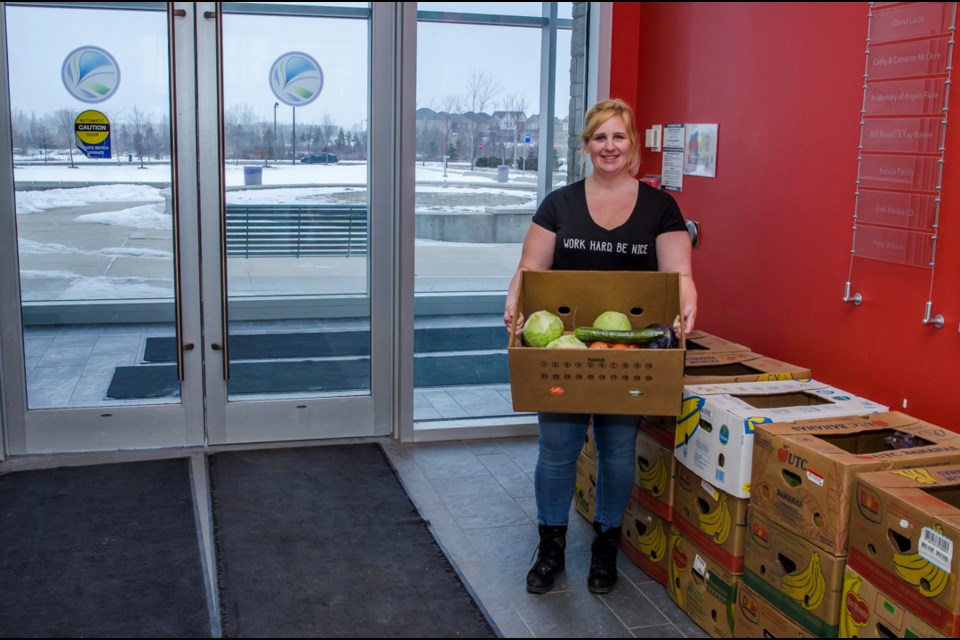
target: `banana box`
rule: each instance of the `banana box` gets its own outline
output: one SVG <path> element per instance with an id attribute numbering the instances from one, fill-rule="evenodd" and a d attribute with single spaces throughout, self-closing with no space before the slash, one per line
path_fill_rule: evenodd
<path id="1" fill-rule="evenodd" d="M 750 351 L 749 347 L 742 345 L 712 334 L 696 329 L 687 335 L 687 350 L 710 351 L 724 352 L 737 351 Z"/>
<path id="2" fill-rule="evenodd" d="M 589 522 L 593 522 L 596 504 L 596 460 L 588 458 L 582 451 L 577 460 L 577 471 L 573 502 L 578 512 Z"/>
<path id="3" fill-rule="evenodd" d="M 960 461 L 960 435 L 899 412 L 884 412 L 871 415 L 859 415 L 759 425 L 754 436 L 751 503 L 757 511 L 836 556 L 848 555 L 848 533 L 856 474 L 867 471 Z"/>
<path id="4" fill-rule="evenodd" d="M 777 607 L 760 596 L 746 585 L 741 578 L 737 594 L 737 605 L 734 610 L 734 637 L 741 638 L 811 638 L 815 636 L 782 613 Z"/>
<path id="5" fill-rule="evenodd" d="M 671 598 L 692 620 L 713 637 L 733 637 L 734 611 L 740 577 L 729 572 L 711 558 L 697 545 L 674 527 L 671 532 L 669 540 L 668 576 L 666 590 Z"/>
<path id="6" fill-rule="evenodd" d="M 746 536 L 746 514 L 749 500 L 733 497 L 713 486 L 685 467 L 679 464 L 674 500 L 674 526 L 732 574 L 742 574 L 744 565 L 744 544 Z"/>
<path id="7" fill-rule="evenodd" d="M 591 419 L 586 432 L 584 445 L 582 451 L 582 453 L 592 460 L 597 460 L 597 452 L 594 433 Z"/>
<path id="8" fill-rule="evenodd" d="M 638 500 L 643 506 L 669 522 L 673 517 L 674 490 L 676 469 L 678 465 L 672 447 L 672 433 L 665 433 L 671 440 L 656 439 L 648 432 L 640 430 L 636 439 L 636 450 L 635 487 L 639 493 Z"/>
<path id="9" fill-rule="evenodd" d="M 811 369 L 771 358 L 749 351 L 722 352 L 718 351 L 687 351 L 685 356 L 684 377 L 684 385 L 730 382 L 744 382 L 801 379 L 811 378 Z"/>
<path id="10" fill-rule="evenodd" d="M 766 518 L 751 508 L 747 515 L 748 536 L 745 545 L 743 583 L 771 603 L 787 616 L 817 637 L 836 637 L 841 600 L 841 594 L 846 557 L 832 556 L 813 544 Z"/>
<path id="11" fill-rule="evenodd" d="M 639 567 L 660 584 L 666 584 L 669 564 L 667 549 L 671 528 L 671 523 L 643 506 L 638 499 L 639 489 L 635 486 L 628 503 L 622 523 L 621 547 L 626 555 Z"/>
<path id="12" fill-rule="evenodd" d="M 847 565 L 844 575 L 842 599 L 838 634 L 838 638 L 948 638 L 915 614 L 905 608 Z"/>
<path id="13" fill-rule="evenodd" d="M 682 410 L 675 434 L 675 455 L 681 463 L 721 490 L 739 498 L 749 498 L 755 430 L 759 424 L 782 422 L 820 417 L 859 415 L 885 411 L 887 407 L 812 379 L 758 382 L 724 383 L 704 385 L 688 385 L 684 387 Z"/>
<path id="14" fill-rule="evenodd" d="M 960 635 L 960 508 L 960 463 L 945 466 L 908 468 L 862 473 L 857 476 L 854 505 L 851 510 L 850 567 L 888 596 L 898 601 L 905 608 L 944 634 L 954 637 Z"/>

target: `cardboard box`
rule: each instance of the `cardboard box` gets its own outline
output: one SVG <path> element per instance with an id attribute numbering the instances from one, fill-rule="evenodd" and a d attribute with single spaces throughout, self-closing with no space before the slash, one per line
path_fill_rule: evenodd
<path id="1" fill-rule="evenodd" d="M 960 494 L 960 463 L 944 466 L 907 468 L 857 474 L 855 504 L 851 511 L 851 538 L 849 563 L 852 569 L 925 622 L 949 636 L 960 636 Z"/>
<path id="2" fill-rule="evenodd" d="M 751 504 L 759 512 L 817 545 L 832 555 L 845 556 L 848 552 L 848 534 L 856 474 L 868 471 L 929 464 L 944 464 L 960 459 L 960 435 L 899 412 L 887 412 L 861 416 L 851 416 L 759 425 L 754 436 Z M 914 437 L 921 446 L 897 450 L 892 443 L 905 436 Z"/>
<path id="3" fill-rule="evenodd" d="M 637 499 L 643 506 L 668 522 L 672 520 L 677 464 L 673 451 L 672 440 L 668 443 L 661 439 L 655 439 L 649 432 L 641 430 L 637 434 L 635 452 L 637 462 L 635 470 L 635 486 L 638 494 Z M 672 432 L 667 434 L 672 438 Z"/>
<path id="4" fill-rule="evenodd" d="M 749 351 L 718 352 L 714 351 L 687 351 L 685 356 L 684 385 L 717 383 L 807 379 L 812 377 L 811 369 L 784 362 Z"/>
<path id="5" fill-rule="evenodd" d="M 671 523 L 643 506 L 638 499 L 639 490 L 636 485 L 627 506 L 622 525 L 621 547 L 628 558 L 660 584 L 666 584 L 668 575 L 669 559 L 667 552 L 671 529 Z"/>
<path id="6" fill-rule="evenodd" d="M 597 460 L 597 452 L 595 438 L 591 419 L 586 432 L 584 445 L 582 449 L 582 453 L 589 458 L 593 460 Z"/>
<path id="7" fill-rule="evenodd" d="M 680 349 L 553 349 L 526 347 L 515 333 L 515 325 L 511 329 L 508 350 L 513 411 L 667 415 L 680 415 L 685 337 L 680 335 Z M 679 313 L 679 274 L 654 272 L 592 271 L 521 271 L 516 314 L 526 317 L 539 310 L 547 310 L 561 318 L 567 333 L 581 326 L 590 326 L 603 311 L 613 310 L 626 314 L 636 330 L 654 323 L 672 324 Z"/>
<path id="8" fill-rule="evenodd" d="M 741 579 L 737 594 L 737 605 L 734 610 L 734 637 L 741 638 L 802 638 L 817 637 L 785 615 L 775 606 L 760 596 L 752 590 Z"/>
<path id="9" fill-rule="evenodd" d="M 582 452 L 578 457 L 576 482 L 573 501 L 576 509 L 587 521 L 592 523 L 595 515 L 596 499 L 596 460 L 588 457 Z"/>
<path id="10" fill-rule="evenodd" d="M 739 578 L 721 567 L 674 527 L 671 532 L 670 539 L 667 591 L 672 600 L 702 628 L 713 637 L 733 637 L 733 612 L 735 605 Z"/>
<path id="11" fill-rule="evenodd" d="M 860 575 L 848 565 L 844 574 L 842 601 L 838 638 L 932 638 L 955 637 L 950 635 L 945 636 Z"/>
<path id="12" fill-rule="evenodd" d="M 707 333 L 696 328 L 695 330 L 687 334 L 686 338 L 687 342 L 686 347 L 688 351 L 715 351 L 719 352 L 742 351 L 750 351 L 749 347 L 733 342 L 712 334 Z"/>
<path id="13" fill-rule="evenodd" d="M 684 387 L 683 412 L 676 429 L 675 454 L 681 463 L 718 488 L 738 498 L 748 498 L 750 494 L 751 471 L 755 429 L 760 424 L 820 417 L 858 415 L 885 411 L 887 407 L 811 379 L 762 382 L 691 385 Z"/>
<path id="14" fill-rule="evenodd" d="M 716 488 L 682 465 L 678 465 L 674 504 L 674 526 L 725 569 L 735 575 L 742 574 L 744 565 L 744 546 L 746 535 L 746 514 L 749 500 L 741 498 L 736 498 Z"/>
<path id="15" fill-rule="evenodd" d="M 836 637 L 846 557 L 832 556 L 813 544 L 766 518 L 751 508 L 747 515 L 747 535 L 744 552 L 745 561 L 742 581 L 755 592 L 771 603 L 781 612 L 817 637 Z"/>

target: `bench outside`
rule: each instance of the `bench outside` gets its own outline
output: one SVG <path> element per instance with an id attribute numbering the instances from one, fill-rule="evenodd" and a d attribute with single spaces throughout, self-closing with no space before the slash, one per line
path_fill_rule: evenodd
<path id="1" fill-rule="evenodd" d="M 313 256 L 349 256 L 366 254 L 368 243 L 368 217 L 366 205 L 333 204 L 281 205 L 228 204 L 226 208 L 226 241 L 228 257 Z"/>

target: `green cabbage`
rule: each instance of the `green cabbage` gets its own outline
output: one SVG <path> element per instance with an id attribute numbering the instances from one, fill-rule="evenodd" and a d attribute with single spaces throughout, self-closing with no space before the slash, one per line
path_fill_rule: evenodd
<path id="1" fill-rule="evenodd" d="M 533 313 L 526 320 L 523 327 L 522 334 L 525 344 L 532 347 L 546 347 L 549 343 L 563 335 L 564 329 L 562 319 L 544 309 Z"/>
<path id="2" fill-rule="evenodd" d="M 552 341 L 546 345 L 546 348 L 587 348 L 587 345 L 572 334 L 566 334 Z"/>
<path id="3" fill-rule="evenodd" d="M 598 329 L 624 331 L 631 330 L 632 328 L 629 318 L 623 313 L 616 311 L 606 311 L 599 315 L 594 322 L 592 326 Z"/>

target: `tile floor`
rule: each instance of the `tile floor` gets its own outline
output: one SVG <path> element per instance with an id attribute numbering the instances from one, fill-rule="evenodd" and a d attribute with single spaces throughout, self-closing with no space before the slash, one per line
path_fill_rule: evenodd
<path id="1" fill-rule="evenodd" d="M 665 589 L 621 554 L 618 561 L 621 578 L 612 593 L 598 596 L 587 591 L 586 580 L 593 532 L 588 522 L 572 508 L 568 535 L 567 568 L 552 592 L 544 595 L 527 594 L 524 581 L 537 543 L 536 512 L 532 482 L 537 453 L 536 437 L 405 444 L 390 442 L 385 447 L 411 497 L 430 524 L 434 534 L 503 637 L 533 638 L 540 637 L 701 637 L 710 637 L 670 600 Z"/>

